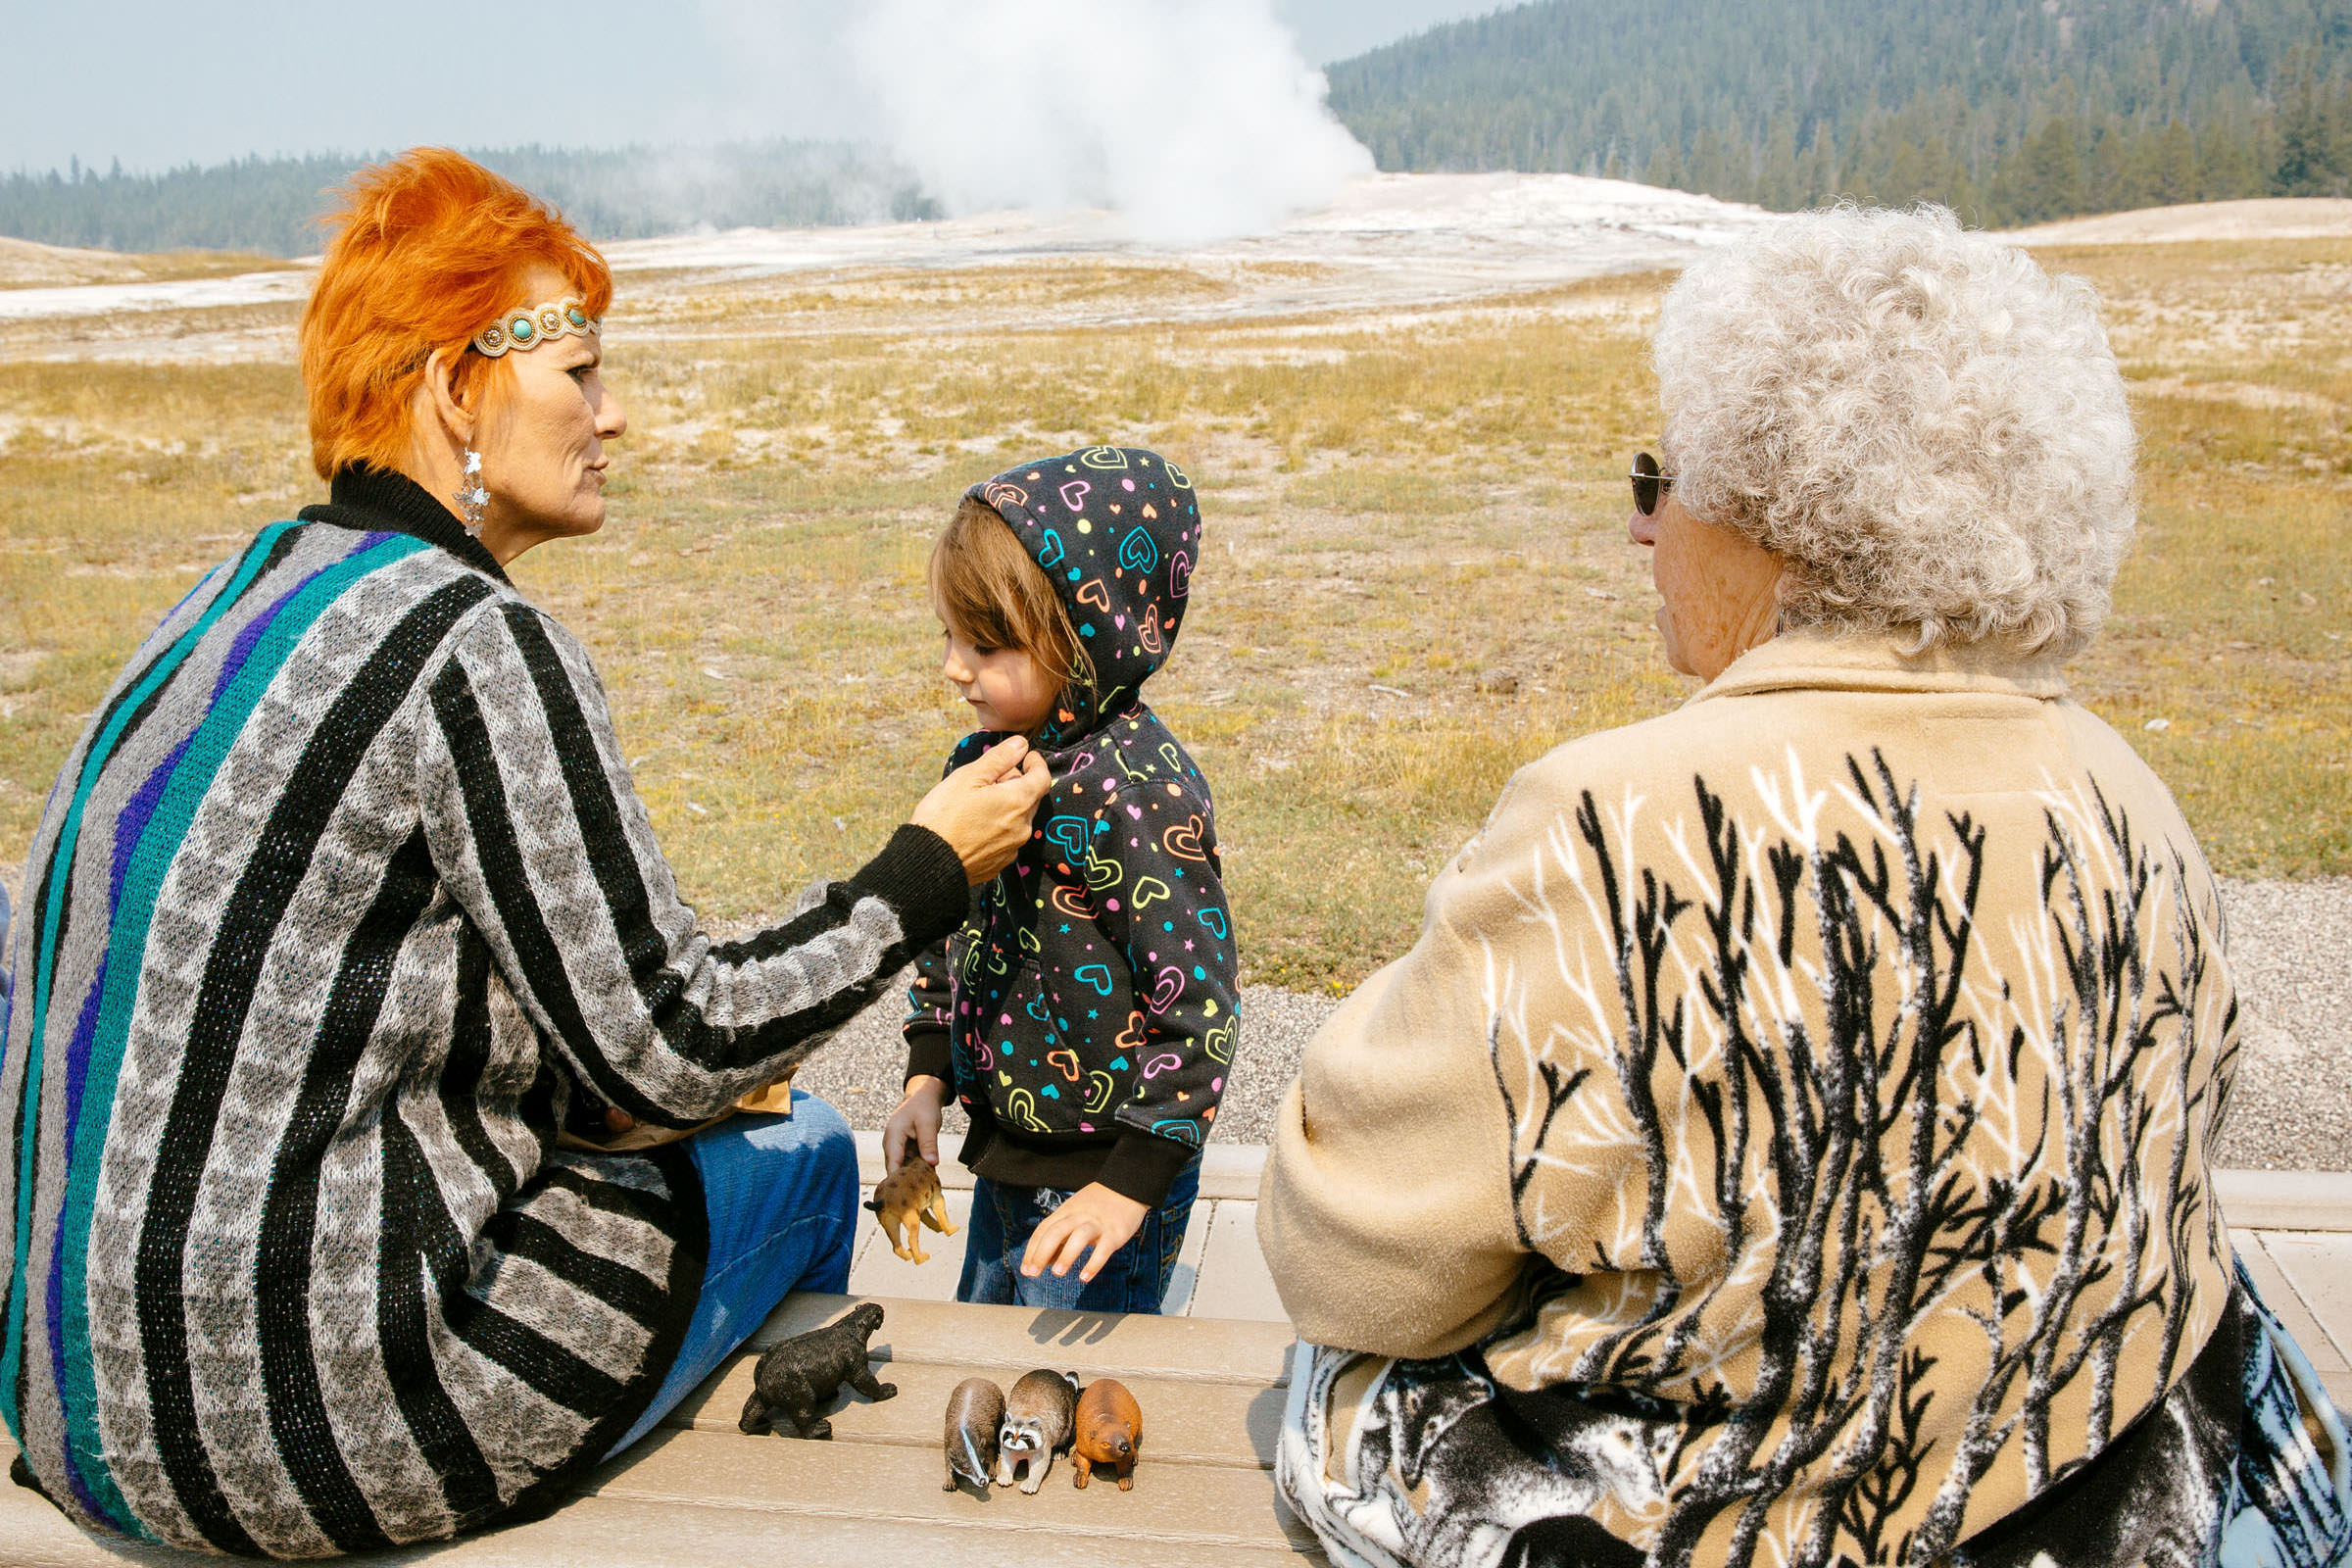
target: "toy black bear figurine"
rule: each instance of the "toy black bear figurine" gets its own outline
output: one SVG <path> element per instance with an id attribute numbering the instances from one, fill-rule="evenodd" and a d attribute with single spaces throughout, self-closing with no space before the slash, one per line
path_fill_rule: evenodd
<path id="1" fill-rule="evenodd" d="M 873 1401 L 896 1396 L 896 1386 L 877 1382 L 868 1366 L 866 1344 L 884 1320 L 881 1305 L 867 1301 L 834 1324 L 794 1337 L 767 1349 L 755 1369 L 755 1391 L 747 1399 L 738 1425 L 745 1434 L 764 1433 L 776 1414 L 789 1419 L 802 1439 L 830 1440 L 831 1424 L 817 1415 L 845 1383 Z"/>

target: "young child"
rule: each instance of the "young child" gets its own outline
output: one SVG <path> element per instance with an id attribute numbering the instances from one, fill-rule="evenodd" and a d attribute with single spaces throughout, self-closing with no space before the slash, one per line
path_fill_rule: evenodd
<path id="1" fill-rule="evenodd" d="M 1141 698 L 1141 684 L 1166 661 L 1184 612 L 1201 529 L 1194 489 L 1178 467 L 1147 450 L 1099 447 L 1018 466 L 969 491 L 930 556 L 930 591 L 945 631 L 944 675 L 972 709 L 977 730 L 954 751 L 951 769 L 1009 732 L 1027 735 L 1055 774 L 1027 851 L 976 898 L 967 925 L 917 960 L 904 1099 L 884 1132 L 886 1164 L 895 1172 L 910 1135 L 933 1163 L 942 1105 L 951 1086 L 971 1118 L 961 1158 L 977 1175 L 959 1300 L 1156 1313 L 1173 1269 L 1198 1186 L 1199 1152 L 1212 1123 L 1238 1036 L 1235 958 L 1208 789 L 1196 764 Z"/>

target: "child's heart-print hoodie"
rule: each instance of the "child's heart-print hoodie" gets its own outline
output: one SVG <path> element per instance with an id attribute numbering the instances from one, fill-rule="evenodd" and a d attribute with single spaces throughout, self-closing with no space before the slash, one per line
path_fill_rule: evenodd
<path id="1" fill-rule="evenodd" d="M 1193 485 L 1175 466 L 1148 450 L 1097 447 L 1013 467 L 968 492 L 1003 516 L 1060 593 L 1096 673 L 1091 693 L 1068 695 L 1035 741 L 1056 777 L 1035 819 L 1032 841 L 1010 868 L 979 891 L 965 927 L 919 957 L 907 1024 L 908 1073 L 950 1080 L 972 1120 L 961 1157 L 977 1173 L 1004 1184 L 1072 1190 L 1095 1180 L 1154 1207 L 1208 1136 L 1239 1036 L 1235 951 L 1208 786 L 1192 759 L 1141 698 L 1142 684 L 1165 662 L 1186 613 L 1202 529 Z M 951 771 L 1002 737 L 984 732 L 967 737 L 948 760 Z"/>

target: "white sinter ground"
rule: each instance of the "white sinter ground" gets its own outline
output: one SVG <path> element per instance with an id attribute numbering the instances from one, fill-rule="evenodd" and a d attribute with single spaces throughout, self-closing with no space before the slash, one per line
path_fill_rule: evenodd
<path id="1" fill-rule="evenodd" d="M 945 220 L 857 227 L 752 229 L 615 242 L 603 248 L 627 292 L 662 293 L 798 272 L 920 268 L 954 269 L 1078 257 L 1186 266 L 1250 280 L 1229 297 L 1152 308 L 1154 316 L 1200 318 L 1442 302 L 1681 264 L 1705 247 L 1724 244 L 1775 220 L 1760 209 L 1687 193 L 1576 175 L 1496 173 L 1460 175 L 1377 174 L 1353 181 L 1330 208 L 1297 218 L 1270 234 L 1190 248 L 1152 244 L 1129 237 L 1118 214 L 1092 210 L 1058 214 L 1004 212 Z M 0 321 L 128 316 L 271 304 L 303 297 L 311 272 L 304 269 L 183 281 L 0 288 Z M 1296 278 L 1250 278 L 1250 268 L 1284 263 L 1316 270 Z"/>

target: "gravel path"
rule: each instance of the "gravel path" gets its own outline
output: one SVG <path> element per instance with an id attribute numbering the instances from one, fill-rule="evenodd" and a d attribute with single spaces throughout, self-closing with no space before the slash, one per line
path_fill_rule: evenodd
<path id="1" fill-rule="evenodd" d="M 2224 882 L 2229 954 L 2246 1017 L 2241 1061 L 2218 1157 L 2222 1165 L 2240 1168 L 2352 1171 L 2352 876 L 2301 882 Z"/>
<path id="2" fill-rule="evenodd" d="M 2217 1155 L 2229 1167 L 2352 1171 L 2352 877 L 2302 882 L 2224 882 L 2230 950 L 2247 1018 L 2232 1109 Z M 1272 1113 L 1308 1039 L 1339 999 L 1247 986 L 1242 1001 L 1246 1042 L 1223 1101 L 1214 1136 L 1221 1142 L 1263 1143 L 1269 1138 Z M 892 1109 L 904 1057 L 898 1031 L 902 994 L 895 991 L 841 1031 L 795 1082 L 842 1106 L 856 1128 L 877 1128 Z M 951 1128 L 961 1130 L 960 1112 L 951 1110 Z"/>

